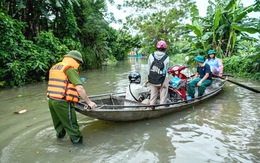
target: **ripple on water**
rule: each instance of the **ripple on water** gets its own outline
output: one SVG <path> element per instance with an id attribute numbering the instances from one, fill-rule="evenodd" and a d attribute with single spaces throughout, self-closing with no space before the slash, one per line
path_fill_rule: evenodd
<path id="1" fill-rule="evenodd" d="M 167 136 L 171 138 L 172 145 L 176 148 L 176 158 L 173 160 L 176 162 L 181 162 L 187 158 L 187 156 L 195 156 L 193 160 L 193 162 L 199 161 L 200 162 L 207 161 L 211 161 L 224 162 L 228 152 L 224 145 L 221 141 L 223 138 L 221 134 L 221 131 L 217 131 L 213 129 L 206 124 L 201 125 L 193 124 L 182 124 L 180 125 L 174 125 L 170 128 L 167 128 Z M 206 148 L 201 148 L 201 147 L 205 147 Z"/>
<path id="2" fill-rule="evenodd" d="M 191 114 L 180 120 L 173 122 L 171 126 L 167 128 L 167 136 L 171 138 L 171 142 L 175 149 L 175 156 L 171 157 L 172 162 L 183 162 L 187 156 L 194 156 L 193 162 L 230 162 L 234 161 L 241 162 L 250 162 L 253 160 L 259 160 L 260 139 L 256 136 L 260 133 L 256 132 L 258 125 L 251 122 L 258 122 L 259 112 L 249 111 L 242 113 L 244 109 L 247 110 L 250 108 L 249 102 L 254 106 L 256 103 L 250 98 L 245 98 L 237 103 L 239 105 L 244 105 L 243 109 L 239 110 L 235 110 L 231 107 L 229 108 L 223 107 L 222 103 L 206 104 L 200 105 L 201 109 L 191 113 Z M 255 142 L 251 140 L 255 138 Z"/>
<path id="3" fill-rule="evenodd" d="M 66 135 L 64 139 L 57 139 L 53 127 L 39 126 L 28 130 L 11 140 L 9 144 L 2 150 L 2 154 L 0 160 L 1 163 L 28 162 L 46 162 L 44 161 L 53 162 L 86 162 L 86 160 L 89 162 L 125 162 L 127 159 L 131 162 L 158 162 L 158 154 L 148 150 L 150 134 L 144 133 L 140 138 L 140 134 L 133 134 L 131 139 L 127 139 L 121 134 L 130 134 L 124 130 L 124 126 L 116 128 L 115 129 L 113 124 L 104 125 L 104 123 L 100 129 L 97 125 L 101 125 L 101 121 L 91 120 L 84 121 L 85 122 L 92 123 L 92 126 L 86 125 L 88 134 L 86 134 L 84 130 L 86 129 L 82 123 L 82 133 L 84 133 L 84 141 L 83 145 L 74 146 Z M 111 132 L 106 132 L 105 126 Z M 97 130 L 88 130 L 93 127 Z M 132 130 L 136 130 L 130 126 L 129 126 Z"/>

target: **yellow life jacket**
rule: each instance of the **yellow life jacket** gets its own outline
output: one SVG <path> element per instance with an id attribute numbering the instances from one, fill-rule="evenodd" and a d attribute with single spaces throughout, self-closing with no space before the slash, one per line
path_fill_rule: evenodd
<path id="1" fill-rule="evenodd" d="M 52 67 L 49 72 L 49 79 L 47 91 L 47 97 L 53 98 L 56 99 L 63 99 L 67 101 L 74 102 L 78 102 L 79 100 L 79 95 L 75 88 L 75 87 L 69 80 L 66 74 L 65 73 L 68 68 L 76 68 L 74 69 L 78 70 L 79 65 L 75 59 L 69 57 L 65 57 L 63 60 Z"/>

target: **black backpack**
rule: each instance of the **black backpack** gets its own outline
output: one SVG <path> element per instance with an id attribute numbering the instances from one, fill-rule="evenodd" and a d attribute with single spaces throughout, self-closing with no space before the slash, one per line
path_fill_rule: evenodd
<path id="1" fill-rule="evenodd" d="M 163 74 L 164 64 L 164 60 L 169 56 L 166 54 L 159 60 L 157 60 L 154 56 L 154 52 L 153 54 L 154 60 L 151 65 L 148 77 L 148 81 L 152 84 L 162 84 L 164 82 L 166 74 Z"/>

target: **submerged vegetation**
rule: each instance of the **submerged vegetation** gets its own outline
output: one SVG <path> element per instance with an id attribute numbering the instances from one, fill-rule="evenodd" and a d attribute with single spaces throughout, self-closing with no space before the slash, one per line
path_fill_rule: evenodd
<path id="1" fill-rule="evenodd" d="M 87 68 L 97 68 L 101 66 L 105 63 L 115 63 L 119 60 L 123 60 L 127 54 L 133 47 L 142 49 L 142 54 L 148 54 L 154 50 L 154 46 L 158 40 L 165 40 L 168 45 L 168 53 L 173 59 L 176 54 L 182 54 L 193 57 L 199 54 L 206 54 L 207 50 L 212 49 L 217 50 L 217 56 L 223 59 L 226 71 L 259 80 L 260 78 L 260 68 L 259 39 L 250 36 L 249 34 L 253 34 L 260 33 L 260 23 L 259 18 L 249 18 L 248 14 L 252 12 L 260 12 L 260 4 L 257 0 L 251 6 L 245 7 L 237 0 L 217 0 L 213 1 L 209 0 L 209 4 L 206 17 L 200 17 L 198 9 L 193 0 L 168 0 L 160 1 L 146 0 L 140 1 L 128 0 L 124 0 L 122 5 L 116 6 L 122 10 L 131 8 L 132 14 L 126 17 L 126 21 L 121 29 L 117 30 L 109 26 L 110 22 L 115 22 L 119 23 L 123 20 L 115 20 L 113 13 L 107 12 L 107 3 L 115 5 L 113 0 L 108 1 L 104 0 L 93 1 L 85 0 L 72 0 L 66 1 L 58 0 L 50 1 L 16 0 L 12 1 L 4 0 L 0 2 L 0 55 L 0 71 L 1 75 L 0 80 L 0 87 L 21 86 L 28 83 L 43 81 L 47 79 L 49 68 L 55 63 L 61 60 L 62 56 L 71 50 L 78 49 L 83 55 L 84 64 L 80 67 L 83 71 Z M 192 23 L 185 23 L 188 19 Z"/>

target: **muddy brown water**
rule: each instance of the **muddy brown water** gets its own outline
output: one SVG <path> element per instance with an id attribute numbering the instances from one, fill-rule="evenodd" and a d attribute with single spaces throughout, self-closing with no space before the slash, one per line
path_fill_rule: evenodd
<path id="1" fill-rule="evenodd" d="M 40 83 L 19 88 L 0 90 L 0 163 L 19 163 L 52 162 L 57 163 L 62 162 L 67 163 L 78 162 L 109 163 L 170 162 L 184 163 L 193 162 L 260 162 L 260 95 L 230 83 L 227 84 L 222 92 L 208 101 L 184 111 L 161 117 L 155 119 L 133 122 L 116 123 L 103 121 L 87 117 L 77 112 L 80 129 L 84 138 L 82 145 L 76 146 L 72 144 L 67 136 L 61 140 L 56 139 L 46 98 L 46 83 Z M 130 71 L 139 71 L 142 76 L 142 81 L 146 80 L 147 72 L 147 65 L 145 59 L 131 58 L 114 66 L 106 66 L 96 70 L 90 70 L 86 72 L 82 72 L 81 76 L 88 79 L 84 85 L 89 95 L 114 92 L 123 92 L 128 85 L 128 75 Z M 231 78 L 233 80 L 252 87 L 256 89 L 260 89 L 260 82 L 251 81 L 247 79 Z M 22 114 L 15 114 L 14 112 L 25 109 L 28 111 Z"/>

